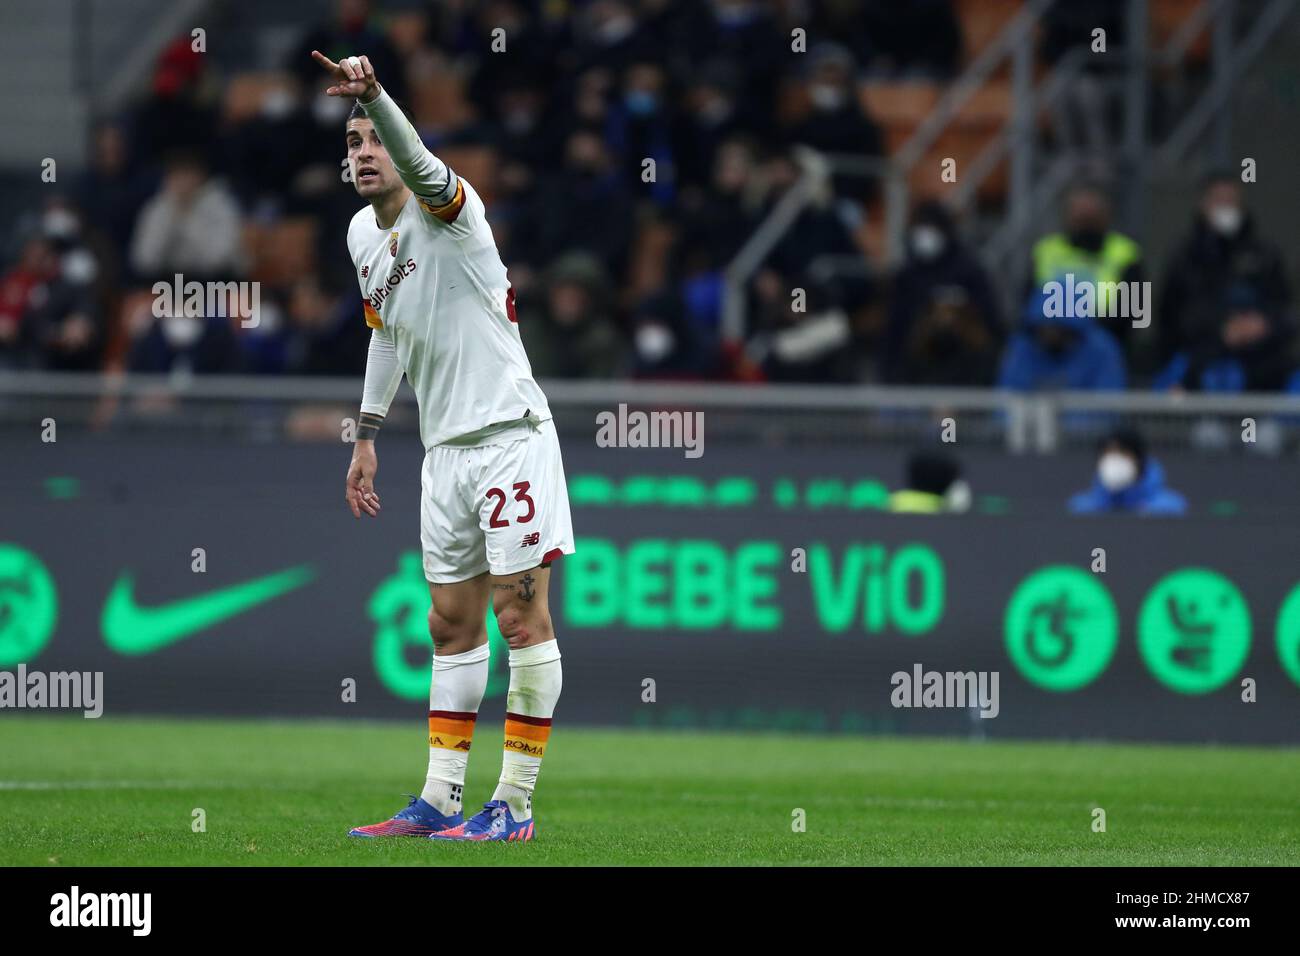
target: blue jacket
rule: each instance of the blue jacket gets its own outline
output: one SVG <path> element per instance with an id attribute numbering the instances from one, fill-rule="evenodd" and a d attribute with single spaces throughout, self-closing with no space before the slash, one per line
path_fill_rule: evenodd
<path id="1" fill-rule="evenodd" d="M 1180 516 L 1187 512 L 1187 504 L 1183 495 L 1167 487 L 1162 466 L 1154 458 L 1148 457 L 1142 473 L 1134 484 L 1117 493 L 1109 492 L 1095 476 L 1092 486 L 1087 490 L 1071 497 L 1068 502 L 1069 512 L 1077 514 L 1132 513 L 1143 515 L 1157 515 Z"/>
<path id="2" fill-rule="evenodd" d="M 1044 317 L 1042 310 L 1043 295 L 1039 294 L 1030 299 L 1023 314 L 1024 325 L 1011 339 L 1004 354 L 998 380 L 998 387 L 1022 391 L 1069 389 L 1086 390 L 1123 390 L 1126 386 L 1126 371 L 1121 349 L 1112 336 L 1088 317 Z M 1055 356 L 1039 345 L 1034 334 L 1036 327 L 1047 324 L 1065 325 L 1075 330 L 1081 337 L 1077 345 L 1066 353 Z"/>

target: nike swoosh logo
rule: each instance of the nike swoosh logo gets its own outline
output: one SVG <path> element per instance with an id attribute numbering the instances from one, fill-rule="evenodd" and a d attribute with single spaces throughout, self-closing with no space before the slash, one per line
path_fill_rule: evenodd
<path id="1" fill-rule="evenodd" d="M 108 647 L 124 655 L 139 655 L 153 652 L 249 610 L 308 583 L 316 575 L 309 565 L 301 565 L 203 594 L 152 607 L 141 607 L 135 602 L 133 576 L 127 571 L 118 577 L 105 603 L 101 620 L 102 635 Z"/>

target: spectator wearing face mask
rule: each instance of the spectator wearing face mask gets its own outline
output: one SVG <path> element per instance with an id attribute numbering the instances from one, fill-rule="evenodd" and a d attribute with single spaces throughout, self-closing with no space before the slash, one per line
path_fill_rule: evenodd
<path id="1" fill-rule="evenodd" d="M 670 206 L 675 196 L 675 152 L 670 111 L 665 101 L 667 78 L 663 69 L 655 62 L 638 62 L 630 65 L 624 74 L 622 99 L 611 108 L 607 121 L 606 136 L 613 153 L 621 158 L 622 176 L 635 196 L 652 200 L 658 206 Z M 655 162 L 655 176 L 647 182 L 644 175 L 646 158 Z"/>
<path id="2" fill-rule="evenodd" d="M 1032 248 L 1032 291 L 1041 291 L 1049 281 L 1063 281 L 1065 275 L 1072 275 L 1076 287 L 1082 282 L 1100 283 L 1139 282 L 1143 280 L 1142 251 L 1136 242 L 1111 228 L 1111 205 L 1105 190 L 1095 183 L 1080 183 L 1070 190 L 1065 197 L 1063 230 L 1041 238 Z M 1097 321 L 1125 347 L 1132 327 L 1132 316 L 1103 315 L 1099 308 Z M 1109 305 L 1099 299 L 1099 306 Z"/>
<path id="3" fill-rule="evenodd" d="M 721 354 L 711 339 L 706 340 L 690 322 L 680 297 L 672 292 L 660 291 L 650 295 L 636 305 L 632 319 L 632 375 L 639 379 L 699 379 L 720 374 Z"/>
<path id="4" fill-rule="evenodd" d="M 20 322 L 17 338 L 10 337 L 20 351 L 26 350 L 26 363 L 53 370 L 89 370 L 100 367 L 108 333 L 96 286 L 99 270 L 98 260 L 87 244 L 79 213 L 63 198 L 51 200 L 41 219 L 40 239 L 24 257 L 26 269 L 7 290 L 11 297 L 20 289 L 24 298 L 16 303 Z M 7 336 L 0 332 L 0 343 Z"/>
<path id="5" fill-rule="evenodd" d="M 883 152 L 881 132 L 865 113 L 857 95 L 855 62 L 848 50 L 836 44 L 825 43 L 817 46 L 809 54 L 810 61 L 804 89 L 810 108 L 809 114 L 788 133 L 790 145 L 804 145 L 824 153 L 879 157 Z M 834 176 L 833 180 L 834 194 L 864 201 L 871 197 L 872 182 L 862 177 Z"/>
<path id="6" fill-rule="evenodd" d="M 1073 314 L 1057 316 L 1049 313 L 1048 296 L 1038 292 L 1029 300 L 1022 318 L 1023 325 L 1012 337 L 1004 354 L 998 380 L 998 387 L 1021 391 L 1076 390 L 1122 390 L 1126 383 L 1126 370 L 1122 354 L 1114 339 L 1090 317 Z"/>
<path id="7" fill-rule="evenodd" d="M 1167 487 L 1163 469 L 1159 462 L 1147 453 L 1145 443 L 1138 431 L 1121 427 L 1104 438 L 1100 446 L 1095 477 L 1090 489 L 1070 497 L 1068 505 L 1071 514 L 1124 514 L 1181 516 L 1187 512 L 1187 503 L 1183 495 Z"/>
<path id="8" fill-rule="evenodd" d="M 961 240 L 947 207 L 935 200 L 918 206 L 908 233 L 907 260 L 894 279 L 881 360 L 880 378 L 889 383 L 986 386 L 993 382 L 1005 334 L 992 286 L 982 265 Z"/>
<path id="9" fill-rule="evenodd" d="M 1167 267 L 1158 301 L 1157 325 L 1165 370 L 1161 380 L 1191 388 L 1202 387 L 1197 372 L 1230 352 L 1264 343 L 1280 334 L 1292 299 L 1279 248 L 1259 237 L 1253 219 L 1245 208 L 1239 177 L 1224 171 L 1208 177 L 1192 228 Z M 1232 314 L 1254 313 L 1258 318 L 1232 320 Z"/>

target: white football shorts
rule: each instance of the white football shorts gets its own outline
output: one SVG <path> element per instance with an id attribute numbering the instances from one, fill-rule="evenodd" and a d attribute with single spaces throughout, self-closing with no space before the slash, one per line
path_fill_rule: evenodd
<path id="1" fill-rule="evenodd" d="M 574 552 L 572 523 L 560 447 L 553 421 L 525 420 L 526 424 L 510 430 L 499 442 L 466 447 L 444 444 L 427 449 L 422 469 L 421 538 L 425 578 L 432 583 L 457 583 L 489 571 L 496 576 L 517 573 Z"/>

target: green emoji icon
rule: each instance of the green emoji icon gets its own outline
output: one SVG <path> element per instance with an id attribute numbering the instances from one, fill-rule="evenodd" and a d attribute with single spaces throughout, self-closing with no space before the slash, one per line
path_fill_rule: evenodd
<path id="1" fill-rule="evenodd" d="M 1280 662 L 1284 670 L 1296 684 L 1300 686 L 1300 585 L 1297 585 L 1286 597 L 1279 611 L 1276 627 L 1276 647 Z"/>
<path id="2" fill-rule="evenodd" d="M 372 660 L 378 680 L 395 696 L 410 700 L 428 698 L 433 650 L 428 627 L 428 615 L 431 603 L 420 554 L 406 551 L 398 559 L 398 570 L 378 585 L 368 602 L 368 612 L 376 627 L 372 651 Z M 485 697 L 489 699 L 506 692 L 509 683 L 508 646 L 489 606 L 485 624 L 489 639 L 490 665 Z"/>
<path id="3" fill-rule="evenodd" d="M 1061 692 L 1078 690 L 1095 680 L 1110 665 L 1118 640 L 1118 616 L 1115 605 L 1106 587 L 1090 573 L 1067 564 L 1041 568 L 1023 580 L 1010 599 L 1004 616 L 1004 639 L 1009 656 L 1025 679 L 1046 690 Z"/>
<path id="4" fill-rule="evenodd" d="M 0 667 L 29 662 L 35 658 L 52 636 L 58 615 L 57 594 L 53 580 L 45 566 L 35 554 L 14 544 L 0 543 Z"/>
<path id="5" fill-rule="evenodd" d="M 1251 637 L 1251 620 L 1247 603 L 1238 588 L 1224 576 L 1208 569 L 1184 568 L 1173 572 L 1158 581 L 1147 595 L 1138 615 L 1138 648 L 1149 670 L 1166 687 L 1184 694 L 1208 693 L 1224 685 L 1238 672 L 1248 655 Z"/>

